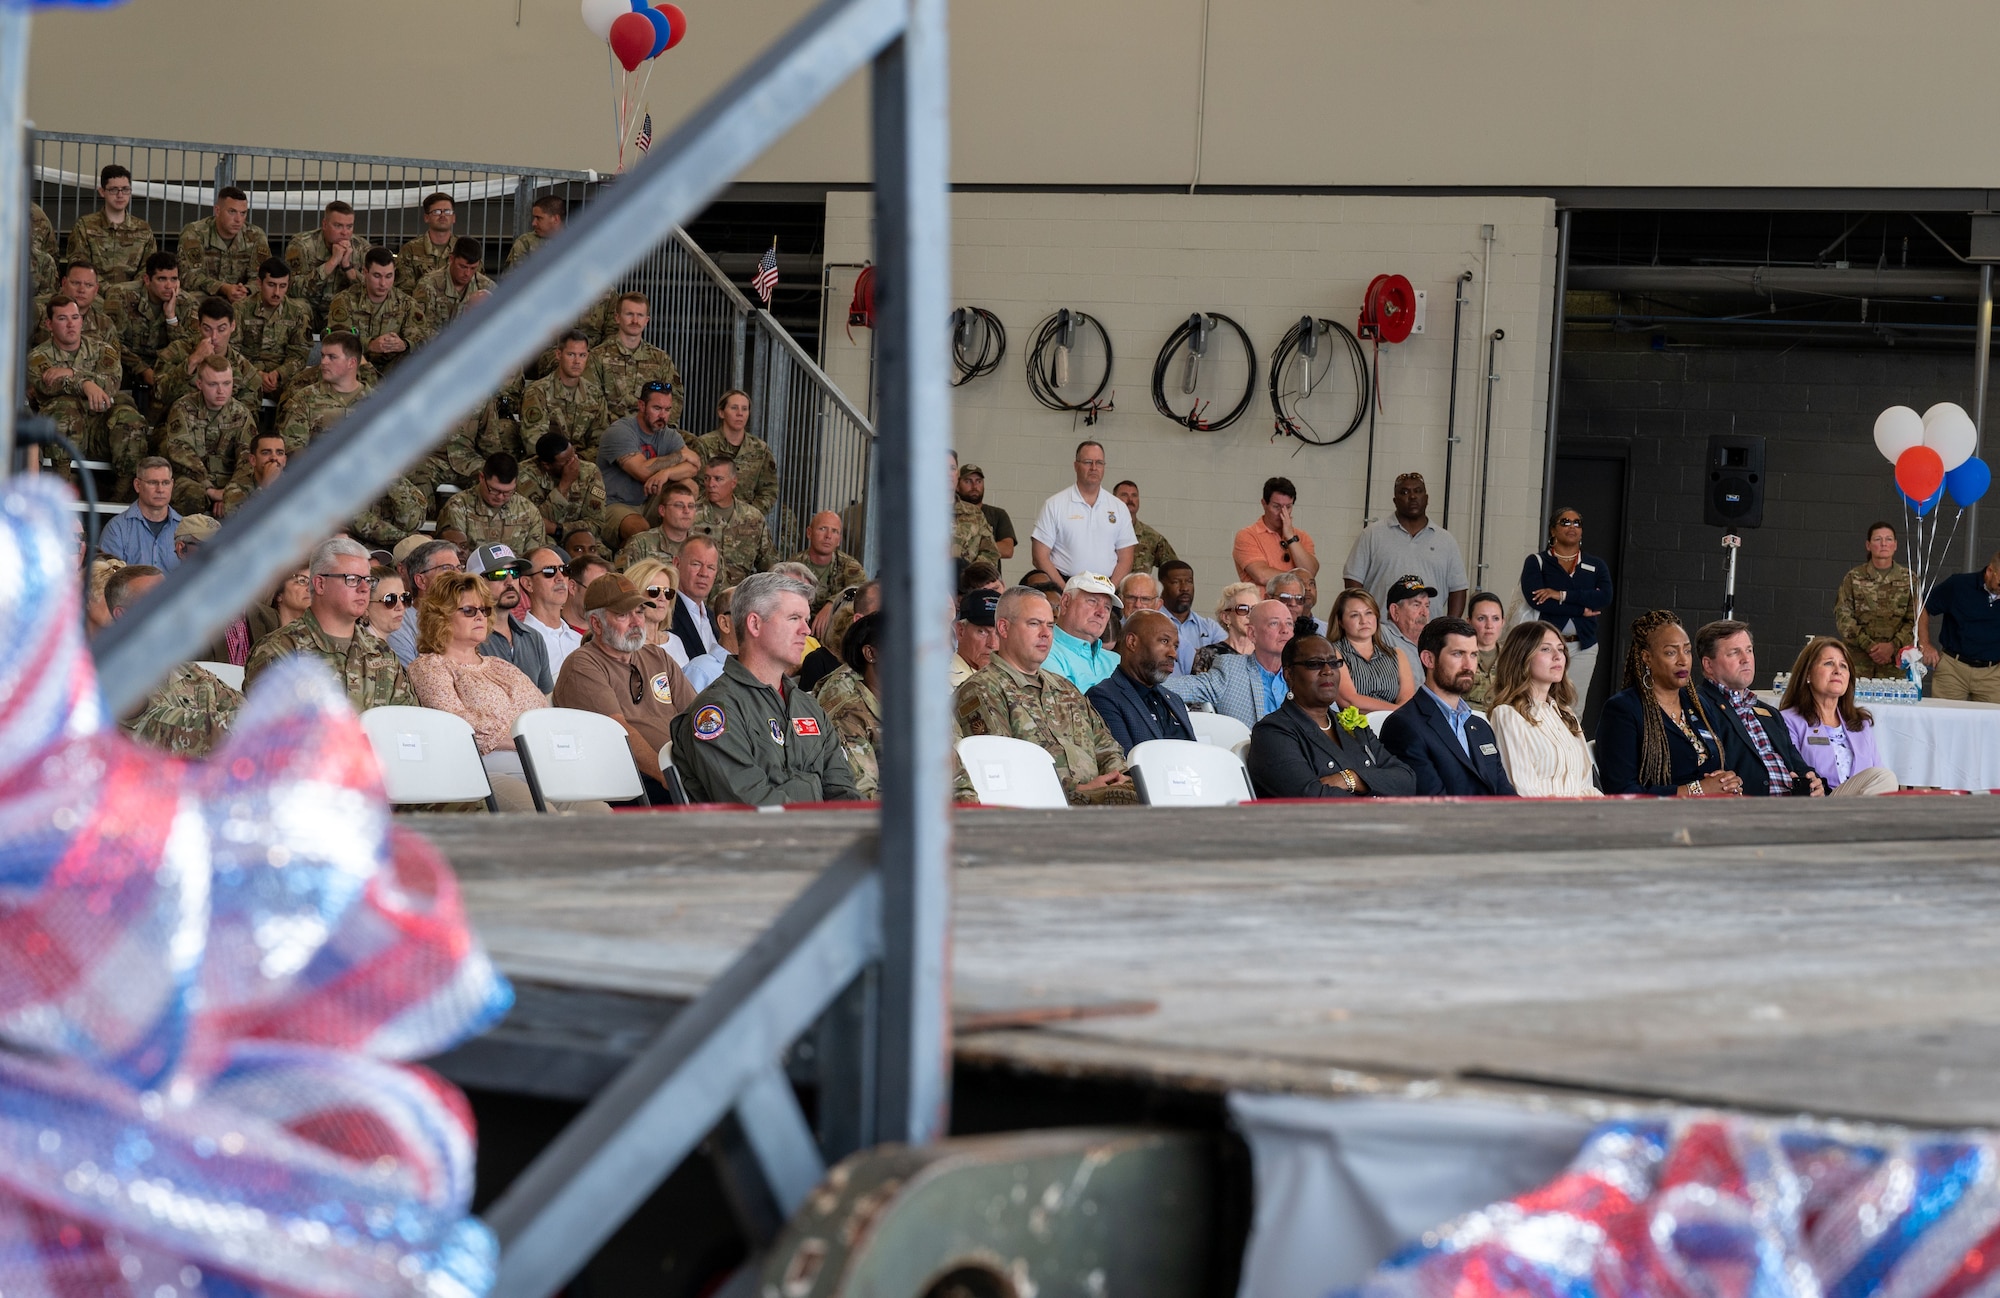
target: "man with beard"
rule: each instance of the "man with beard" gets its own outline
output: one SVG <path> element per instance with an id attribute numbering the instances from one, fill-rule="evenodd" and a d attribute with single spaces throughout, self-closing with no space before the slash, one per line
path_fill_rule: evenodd
<path id="1" fill-rule="evenodd" d="M 670 802 L 659 760 L 660 750 L 672 739 L 671 723 L 693 703 L 696 693 L 663 647 L 647 644 L 643 610 L 644 596 L 622 574 L 608 573 L 593 580 L 585 591 L 584 604 L 590 638 L 566 658 L 551 700 L 555 706 L 599 713 L 619 722 L 626 733 L 630 751 L 648 794 L 657 806 Z"/>
<path id="2" fill-rule="evenodd" d="M 1184 561 L 1174 559 L 1160 565 L 1158 577 L 1160 583 L 1162 612 L 1177 626 L 1179 644 L 1176 660 L 1176 674 L 1191 674 L 1196 653 L 1201 648 L 1226 641 L 1227 633 L 1218 623 L 1194 610 L 1195 588 L 1193 568 Z"/>
<path id="3" fill-rule="evenodd" d="M 1138 611 L 1124 621 L 1120 643 L 1120 666 L 1113 674 L 1089 690 L 1086 696 L 1128 757 L 1135 744 L 1156 739 L 1196 740 L 1185 701 L 1158 687 L 1175 671 L 1179 636 L 1172 622 L 1158 611 Z"/>
<path id="4" fill-rule="evenodd" d="M 982 469 L 975 465 L 966 465 L 959 472 L 957 490 L 958 500 L 978 507 L 989 525 L 1001 559 L 1013 558 L 1017 540 L 1011 518 L 1005 509 L 984 502 L 985 476 Z"/>
<path id="5" fill-rule="evenodd" d="M 1424 685 L 1383 724 L 1382 743 L 1415 770 L 1418 796 L 1516 796 L 1516 791 L 1506 772 L 1492 730 L 1464 698 L 1477 677 L 1477 634 L 1471 622 L 1450 616 L 1431 620 L 1422 630 L 1418 645 Z"/>

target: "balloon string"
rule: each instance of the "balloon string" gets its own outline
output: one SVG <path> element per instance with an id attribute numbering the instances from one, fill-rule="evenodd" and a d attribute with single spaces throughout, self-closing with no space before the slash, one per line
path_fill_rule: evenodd
<path id="1" fill-rule="evenodd" d="M 622 136 L 622 127 L 618 97 L 617 66 L 615 55 L 607 42 L 606 46 L 608 81 L 611 106 L 614 118 L 614 143 Z"/>

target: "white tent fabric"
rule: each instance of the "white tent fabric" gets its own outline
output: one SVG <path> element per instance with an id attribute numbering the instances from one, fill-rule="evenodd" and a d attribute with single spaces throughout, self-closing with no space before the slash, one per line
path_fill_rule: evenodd
<path id="1" fill-rule="evenodd" d="M 1400 1247 L 1455 1216 L 1546 1183 L 1565 1168 L 1594 1124 L 1586 1119 L 1497 1103 L 1375 1098 L 1338 1099 L 1236 1093 L 1229 1097 L 1230 1112 L 1253 1153 L 1255 1191 L 1253 1226 L 1242 1272 L 1238 1298 L 1295 1298 L 1324 1295 L 1353 1286 Z"/>

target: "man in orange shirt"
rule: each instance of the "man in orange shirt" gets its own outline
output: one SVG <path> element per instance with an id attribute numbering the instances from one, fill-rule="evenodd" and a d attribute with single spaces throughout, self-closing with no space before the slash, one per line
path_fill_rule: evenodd
<path id="1" fill-rule="evenodd" d="M 1294 524 L 1293 512 L 1297 491 L 1290 479 L 1281 476 L 1267 479 L 1262 488 L 1263 516 L 1236 534 L 1231 554 L 1241 579 L 1263 586 L 1277 574 L 1296 570 L 1315 577 L 1320 567 L 1312 537 Z"/>

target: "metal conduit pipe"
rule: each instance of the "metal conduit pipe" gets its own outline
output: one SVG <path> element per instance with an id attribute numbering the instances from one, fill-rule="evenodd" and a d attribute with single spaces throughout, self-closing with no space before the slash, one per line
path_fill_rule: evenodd
<path id="1" fill-rule="evenodd" d="M 1545 455 L 1543 469 L 1540 518 L 1545 521 L 1552 515 L 1558 439 L 1558 427 L 1561 402 L 1562 355 L 1564 342 L 1565 304 L 1569 280 L 1569 259 L 1571 244 L 1571 211 L 1566 209 L 1560 214 L 1554 305 L 1551 334 L 1548 387 L 1545 408 Z"/>
<path id="2" fill-rule="evenodd" d="M 1479 479 L 1480 501 L 1473 581 L 1475 589 L 1484 589 L 1483 572 L 1487 566 L 1484 557 L 1489 491 L 1488 475 L 1491 451 L 1493 408 L 1499 376 L 1497 368 L 1497 346 L 1504 337 L 1504 329 L 1494 329 L 1487 340 L 1489 344 L 1486 381 L 1486 393 Z"/>
<path id="3" fill-rule="evenodd" d="M 1463 309 L 1470 299 L 1464 293 L 1473 278 L 1472 271 L 1463 271 L 1455 283 L 1453 340 L 1450 367 L 1448 410 L 1446 436 L 1446 460 L 1440 530 L 1449 531 L 1449 526 L 1455 445 L 1458 440 L 1455 433 L 1455 418 L 1459 384 L 1459 365 Z"/>
<path id="4" fill-rule="evenodd" d="M 1777 292 L 1867 298 L 1933 298 L 1969 302 L 1977 298 L 1979 278 L 1973 271 L 1945 269 L 1667 266 L 1571 266 L 1567 286 L 1574 291 L 1718 293 L 1765 297 Z"/>
<path id="5" fill-rule="evenodd" d="M 1980 456 L 1983 448 L 1983 425 L 1987 400 L 1993 314 L 1993 266 L 1989 263 L 1981 266 L 1977 325 L 1975 393 L 1973 416 L 1975 428 L 1974 456 Z M 1976 504 L 1967 511 L 1966 570 L 1975 571 L 1981 568 L 1978 508 Z"/>

